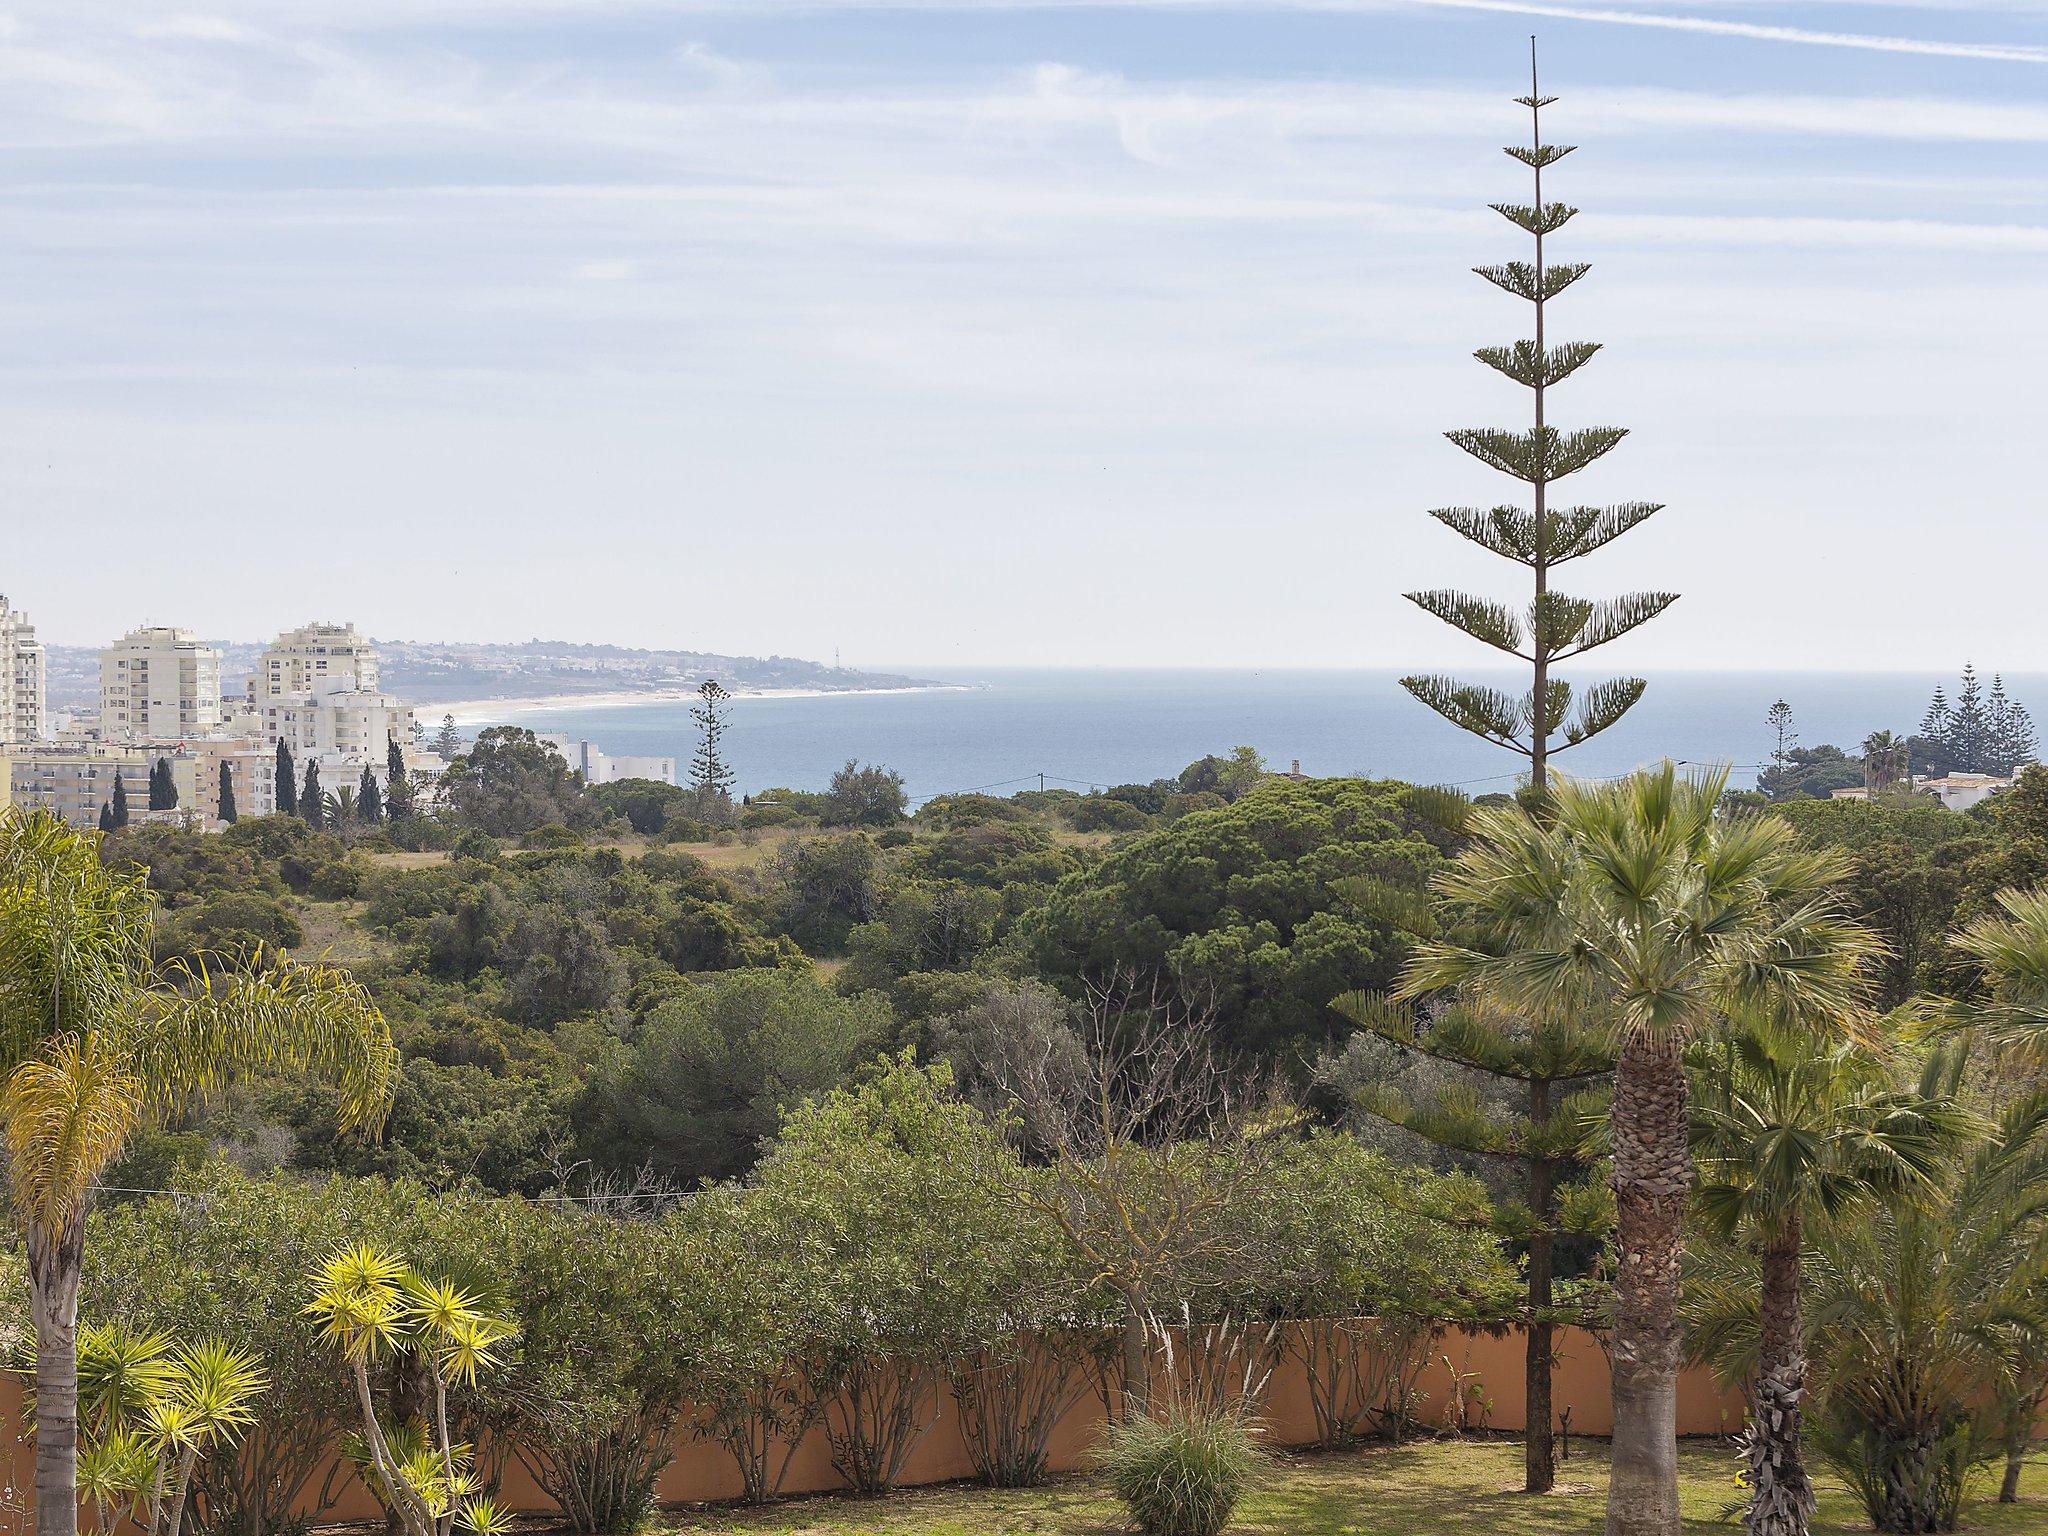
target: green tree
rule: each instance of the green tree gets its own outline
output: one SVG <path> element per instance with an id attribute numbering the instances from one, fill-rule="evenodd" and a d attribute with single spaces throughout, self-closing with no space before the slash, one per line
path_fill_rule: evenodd
<path id="1" fill-rule="evenodd" d="M 1847 1216 L 1879 1199 L 1912 1201 L 1934 1188 L 1949 1155 L 1973 1134 L 1978 1123 L 1951 1098 L 1896 1091 L 1883 1064 L 1851 1043 L 1831 1044 L 1754 1025 L 1730 1030 L 1692 1051 L 1693 1143 L 1699 1180 L 1697 1206 L 1714 1233 L 1758 1256 L 1755 1348 L 1717 1361 L 1725 1373 L 1739 1359 L 1750 1390 L 1750 1415 L 1744 1446 L 1749 1492 L 1746 1527 L 1751 1536 L 1804 1536 L 1816 1502 L 1805 1462 L 1803 1429 L 1808 1377 L 1801 1293 L 1807 1227 Z M 1713 1338 L 1696 1336 L 1695 1345 L 1712 1358 Z"/>
<path id="2" fill-rule="evenodd" d="M 102 863 L 97 838 L 72 832 L 53 816 L 0 811 L 0 1070 L 0 1112 L 9 1149 L 8 1178 L 26 1241 L 36 1352 L 36 1517 L 39 1536 L 75 1536 L 77 1471 L 77 1306 L 87 1210 L 94 1185 L 139 1126 L 247 1071 L 294 1067 L 333 1078 L 340 1090 L 343 1124 L 375 1124 L 387 1104 L 397 1057 L 383 1019 L 361 988 L 340 971 L 275 961 L 223 975 L 156 965 L 148 949 L 153 901 L 140 878 L 115 874 Z"/>
<path id="3" fill-rule="evenodd" d="M 1797 743 L 1792 707 L 1781 697 L 1768 709 L 1766 718 L 1774 737 L 1772 764 L 1782 770 L 1788 763 L 1790 751 Z"/>
<path id="4" fill-rule="evenodd" d="M 831 777 L 820 813 L 820 823 L 825 826 L 888 827 L 901 821 L 905 817 L 907 802 L 901 774 L 878 765 L 863 766 L 851 759 Z"/>
<path id="5" fill-rule="evenodd" d="M 1507 1172 L 1522 1199 L 1499 1206 L 1491 1215 L 1499 1237 L 1524 1246 L 1526 1279 L 1521 1321 L 1525 1330 L 1525 1491 L 1545 1492 L 1555 1481 L 1553 1386 L 1556 1324 L 1584 1320 L 1582 1302 L 1559 1308 L 1556 1292 L 1556 1243 L 1562 1232 L 1601 1236 L 1611 1223 L 1611 1210 L 1586 1179 L 1582 1122 L 1598 1106 L 1597 1083 L 1611 1073 L 1615 1057 L 1607 1036 L 1569 1013 L 1555 1011 L 1532 1018 L 1505 1012 L 1476 1000 L 1438 999 L 1418 1015 L 1372 993 L 1352 992 L 1332 1004 L 1343 1015 L 1406 1054 L 1450 1068 L 1450 1081 L 1421 1095 L 1406 1094 L 1374 1082 L 1358 1093 L 1357 1106 L 1455 1153 L 1486 1160 Z M 1429 911 L 1381 887 L 1377 894 L 1356 890 L 1361 905 L 1403 912 L 1407 931 L 1421 940 L 1441 936 Z"/>
<path id="6" fill-rule="evenodd" d="M 701 739 L 692 763 L 690 787 L 702 797 L 714 797 L 729 800 L 735 779 L 734 771 L 724 759 L 721 747 L 722 738 L 727 728 L 726 712 L 730 695 L 715 679 L 706 679 L 699 687 L 697 704 L 691 710 L 692 719 L 698 726 Z"/>
<path id="7" fill-rule="evenodd" d="M 177 809 L 178 795 L 168 758 L 159 757 L 152 763 L 148 795 L 148 809 L 152 811 L 164 811 Z"/>
<path id="8" fill-rule="evenodd" d="M 121 830 L 130 826 L 130 814 L 125 781 L 116 770 L 108 822 L 108 830 Z"/>
<path id="9" fill-rule="evenodd" d="M 742 1174 L 776 1131 L 782 1113 L 842 1082 L 851 1068 L 886 1042 L 892 1021 L 888 1005 L 873 993 L 843 998 L 798 970 L 740 970 L 688 985 L 657 1007 L 639 1026 L 632 1043 L 599 1065 L 589 1088 L 588 1122 L 592 1152 L 625 1173 L 647 1161 L 661 1177 L 686 1185 Z"/>
<path id="10" fill-rule="evenodd" d="M 412 789 L 403 749 L 394 734 L 387 739 L 385 813 L 392 822 L 402 822 L 411 818 L 413 809 Z"/>
<path id="11" fill-rule="evenodd" d="M 1008 1338 L 1014 1323 L 997 1280 L 1011 1269 L 1004 1254 L 1031 1213 L 1013 1197 L 1019 1166 L 993 1125 L 953 1095 L 946 1067 L 918 1067 L 908 1054 L 879 1064 L 857 1084 L 805 1104 L 788 1117 L 774 1148 L 755 1177 L 756 1194 L 808 1259 L 816 1340 L 811 1391 L 836 1471 L 860 1494 L 884 1493 L 896 1484 L 908 1456 L 935 1421 L 948 1365 L 963 1352 Z"/>
<path id="12" fill-rule="evenodd" d="M 218 820 L 231 826 L 238 818 L 233 779 L 229 764 L 225 760 L 220 764 L 218 790 Z"/>
<path id="13" fill-rule="evenodd" d="M 1462 537 L 1531 571 L 1534 593 L 1526 615 L 1488 599 L 1443 589 L 1406 594 L 1417 606 L 1478 641 L 1530 665 L 1532 687 L 1521 697 L 1439 676 L 1414 675 L 1401 680 L 1405 689 L 1458 727 L 1529 758 L 1533 786 L 1544 789 L 1549 755 L 1585 741 L 1616 723 L 1645 691 L 1641 678 L 1610 679 L 1586 691 L 1574 712 L 1570 686 L 1553 673 L 1558 663 L 1602 647 L 1651 619 L 1677 599 L 1674 593 L 1648 592 L 1597 601 L 1565 595 L 1550 586 L 1554 569 L 1603 547 L 1661 510 L 1658 504 L 1635 502 L 1603 507 L 1551 505 L 1551 486 L 1600 459 L 1620 443 L 1627 429 L 1606 427 L 1559 431 L 1548 419 L 1548 391 L 1581 368 L 1600 349 L 1597 343 L 1550 344 L 1546 335 L 1546 305 L 1589 270 L 1585 263 L 1547 264 L 1545 242 L 1577 212 L 1566 204 L 1543 201 L 1543 172 L 1574 148 L 1543 142 L 1540 110 L 1556 99 L 1538 93 L 1532 38 L 1530 94 L 1516 99 L 1531 112 L 1532 142 L 1504 151 L 1531 169 L 1535 181 L 1533 205 L 1492 205 L 1534 241 L 1533 261 L 1477 268 L 1478 275 L 1532 305 L 1534 338 L 1478 350 L 1476 359 L 1532 392 L 1533 425 L 1529 430 L 1461 429 L 1447 434 L 1451 442 L 1480 462 L 1530 486 L 1534 506 L 1453 507 L 1430 514 Z"/>
<path id="14" fill-rule="evenodd" d="M 293 755 L 287 743 L 281 737 L 276 744 L 274 773 L 276 809 L 278 814 L 289 816 L 297 814 L 298 801 L 296 771 Z"/>
<path id="15" fill-rule="evenodd" d="M 116 829 L 111 803 L 103 802 L 98 817 L 98 831 L 103 835 L 110 833 Z"/>
<path id="16" fill-rule="evenodd" d="M 467 754 L 456 759 L 443 778 L 448 803 L 459 822 L 495 837 L 517 837 L 551 824 L 581 830 L 596 824 L 597 812 L 584 792 L 580 776 L 571 770 L 563 757 L 529 730 L 513 727 L 490 727 L 477 736 Z"/>
<path id="17" fill-rule="evenodd" d="M 317 759 L 308 759 L 297 797 L 298 813 L 307 824 L 317 830 L 325 824 L 326 809 Z"/>
<path id="18" fill-rule="evenodd" d="M 433 750 L 445 760 L 451 763 L 462 754 L 462 739 L 453 715 L 445 713 L 443 719 L 433 738 Z"/>
<path id="19" fill-rule="evenodd" d="M 1059 881 L 1042 905 L 1020 917 L 1017 932 L 1041 972 L 1075 992 L 1119 969 L 1172 977 L 1192 994 L 1213 998 L 1224 1048 L 1281 1054 L 1328 1041 L 1338 1024 L 1328 1002 L 1344 992 L 1390 986 L 1407 940 L 1391 923 L 1344 900 L 1343 881 L 1367 875 L 1419 887 L 1454 836 L 1445 826 L 1443 794 L 1394 783 L 1349 779 L 1273 780 L 1225 807 L 1193 813 L 1117 847 L 1096 863 Z"/>
<path id="20" fill-rule="evenodd" d="M 374 825 L 384 818 L 383 797 L 373 768 L 366 764 L 362 769 L 355 795 L 354 812 L 357 819 L 365 823 Z"/>
<path id="21" fill-rule="evenodd" d="M 1617 1051 L 1610 1131 L 1617 1248 L 1610 1355 L 1615 1424 L 1607 1527 L 1614 1536 L 1677 1536 L 1680 1526 L 1674 1420 L 1682 1337 L 1678 1312 L 1685 1203 L 1693 1181 L 1683 1049 L 1724 1013 L 1760 1010 L 1793 1027 L 1832 1033 L 1861 1014 L 1864 963 L 1877 947 L 1865 930 L 1837 915 L 1830 891 L 1844 869 L 1839 856 L 1803 849 L 1787 825 L 1767 816 L 1718 816 L 1726 772 L 1684 780 L 1670 764 L 1603 787 L 1560 781 L 1540 815 L 1512 806 L 1475 811 L 1470 842 L 1436 879 L 1438 892 L 1455 916 L 1451 933 L 1479 932 L 1485 947 L 1440 939 L 1419 943 L 1400 987 L 1410 997 L 1458 987 L 1499 1007 L 1536 1016 L 1565 1011 L 1608 1033 Z"/>

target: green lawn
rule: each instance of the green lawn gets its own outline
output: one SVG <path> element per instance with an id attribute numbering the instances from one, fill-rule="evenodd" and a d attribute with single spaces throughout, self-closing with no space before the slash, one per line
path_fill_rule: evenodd
<path id="1" fill-rule="evenodd" d="M 1264 1487 L 1244 1505 L 1231 1530 L 1244 1536 L 1596 1536 L 1602 1528 L 1607 1471 L 1604 1446 L 1579 1446 L 1552 1495 L 1531 1499 L 1519 1494 L 1520 1446 L 1503 1440 L 1376 1447 L 1350 1453 L 1292 1456 L 1277 1461 Z M 686 1512 L 670 1516 L 672 1530 L 747 1534 L 751 1536 L 1109 1536 L 1124 1531 L 1115 1502 L 1092 1480 L 1075 1478 L 1036 1491 L 1002 1492 L 961 1486 L 911 1491 L 883 1500 L 811 1499 L 759 1511 Z M 1732 1454 L 1725 1446 L 1697 1445 L 1685 1449 L 1682 1472 L 1689 1532 L 1739 1532 L 1740 1520 L 1719 1521 L 1738 1499 Z M 1982 1533 L 2048 1533 L 2048 1463 L 2030 1466 L 2021 1504 L 1995 1505 L 1996 1482 L 1987 1477 L 1983 1499 L 1965 1511 L 1965 1529 Z M 1868 1530 L 1860 1511 L 1839 1483 L 1824 1477 L 1816 1536 Z"/>

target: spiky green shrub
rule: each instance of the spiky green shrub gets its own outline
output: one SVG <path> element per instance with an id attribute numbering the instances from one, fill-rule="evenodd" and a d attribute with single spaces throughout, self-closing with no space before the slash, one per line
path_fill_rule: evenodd
<path id="1" fill-rule="evenodd" d="M 1097 1454 L 1100 1465 L 1143 1536 L 1219 1536 L 1263 1461 L 1254 1426 L 1239 1413 L 1176 1407 L 1161 1418 L 1135 1416 L 1108 1429 Z"/>

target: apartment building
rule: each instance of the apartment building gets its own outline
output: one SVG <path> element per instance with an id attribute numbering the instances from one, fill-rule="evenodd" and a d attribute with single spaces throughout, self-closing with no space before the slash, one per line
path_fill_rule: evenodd
<path id="1" fill-rule="evenodd" d="M 359 633 L 353 625 L 315 622 L 281 634 L 260 656 L 256 671 L 249 677 L 248 698 L 260 707 L 269 701 L 314 692 L 322 683 L 346 681 L 345 686 L 372 694 L 379 688 L 379 656 L 372 641 Z"/>
<path id="2" fill-rule="evenodd" d="M 571 768 L 581 773 L 586 784 L 595 785 L 611 783 L 627 779 L 645 779 L 672 785 L 676 783 L 676 760 L 672 757 L 615 755 L 605 753 L 590 742 L 574 739 L 564 734 L 543 733 L 538 738 L 563 756 Z"/>
<path id="3" fill-rule="evenodd" d="M 97 827 L 103 806 L 112 804 L 116 779 L 122 784 L 132 826 L 154 821 L 186 821 L 202 813 L 195 755 L 185 750 L 93 743 L 42 743 L 15 747 L 4 760 L 9 780 L 9 800 L 19 809 L 52 811 L 76 828 Z M 179 805 L 175 810 L 151 812 L 148 805 L 152 770 L 159 760 L 168 762 Z"/>
<path id="4" fill-rule="evenodd" d="M 273 747 L 282 740 L 300 763 L 313 758 L 341 760 L 383 771 L 392 738 L 406 748 L 413 741 L 414 709 L 380 692 L 351 686 L 349 677 L 321 679 L 311 690 L 261 701 L 262 741 Z"/>
<path id="5" fill-rule="evenodd" d="M 227 766 L 237 818 L 275 814 L 277 806 L 274 745 L 264 745 L 247 737 L 222 736 L 196 740 L 186 745 L 194 759 L 197 790 L 195 802 L 209 828 L 221 824 L 220 786 L 222 765 Z"/>
<path id="6" fill-rule="evenodd" d="M 6 596 L 0 594 L 0 744 L 33 742 L 41 738 L 46 726 L 45 651 L 26 615 L 11 608 Z"/>
<path id="7" fill-rule="evenodd" d="M 217 732 L 223 719 L 220 689 L 221 653 L 188 630 L 154 625 L 134 630 L 100 653 L 101 738 L 109 743 L 176 742 Z"/>

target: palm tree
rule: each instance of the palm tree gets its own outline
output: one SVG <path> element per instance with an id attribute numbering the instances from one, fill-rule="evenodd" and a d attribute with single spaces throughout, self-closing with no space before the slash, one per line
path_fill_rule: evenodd
<path id="1" fill-rule="evenodd" d="M 1877 942 L 1839 914 L 1828 892 L 1844 868 L 1839 855 L 1804 849 L 1787 823 L 1766 816 L 1716 816 L 1727 772 L 1684 779 L 1668 764 L 1602 787 L 1565 780 L 1538 813 L 1507 806 L 1474 813 L 1471 842 L 1436 879 L 1437 894 L 1488 939 L 1481 947 L 1436 939 L 1419 945 L 1401 977 L 1400 992 L 1413 997 L 1457 986 L 1532 1015 L 1568 1014 L 1611 1033 L 1617 1053 L 1610 1123 L 1617 1226 L 1611 1364 L 1614 1425 L 1607 1527 L 1610 1536 L 1675 1536 L 1680 1531 L 1675 1423 L 1682 1340 L 1678 1312 L 1683 1213 L 1693 1178 L 1683 1049 L 1715 1020 L 1732 1014 L 1772 1019 L 1782 1027 L 1837 1031 L 1863 1007 L 1862 968 Z"/>
<path id="2" fill-rule="evenodd" d="M 1694 1329 L 1691 1345 L 1729 1374 L 1747 1374 L 1752 1393 L 1746 1442 L 1751 1497 L 1745 1523 L 1752 1536 L 1805 1536 L 1815 1497 L 1804 1463 L 1802 1427 L 1807 1381 L 1801 1289 L 1805 1230 L 1811 1221 L 1835 1219 L 1875 1197 L 1909 1198 L 1933 1187 L 1950 1150 L 1978 1131 L 1982 1123 L 1950 1097 L 1898 1092 L 1880 1060 L 1851 1043 L 1829 1043 L 1759 1027 L 1737 1027 L 1693 1051 L 1694 1110 L 1692 1136 L 1699 1187 L 1696 1206 L 1711 1231 L 1756 1253 L 1760 1275 L 1742 1263 L 1739 1293 L 1755 1298 L 1754 1350 L 1728 1351 L 1712 1330 Z"/>
<path id="3" fill-rule="evenodd" d="M 75 1536 L 77 1464 L 77 1303 L 87 1207 L 96 1181 L 139 1125 L 249 1069 L 294 1068 L 321 1073 L 339 1087 L 341 1123 L 366 1127 L 382 1119 L 397 1060 L 386 1024 L 363 990 L 342 972 L 259 955 L 243 970 L 224 975 L 150 957 L 153 899 L 141 878 L 120 875 L 102 866 L 98 835 L 76 833 L 48 813 L 0 812 L 0 1125 L 7 1143 L 9 1188 L 24 1229 L 36 1343 L 36 1515 L 38 1536 Z"/>
<path id="4" fill-rule="evenodd" d="M 2048 1349 L 2048 1091 L 2019 1097 L 1946 1161 L 1931 1197 L 1880 1201 L 1817 1228 L 1806 1321 L 1821 1404 L 1813 1438 L 1862 1499 L 1871 1522 L 1882 1532 L 1954 1530 L 1970 1468 L 1997 1455 L 2008 1428 L 2004 1420 Z M 1923 1076 L 1923 1093 L 1955 1093 L 1964 1076 L 1965 1048 L 1957 1044 L 1937 1052 Z"/>
<path id="5" fill-rule="evenodd" d="M 1862 744 L 1866 789 L 1872 795 L 1882 795 L 1895 789 L 1908 775 L 1908 744 L 1889 729 L 1870 733 Z"/>

